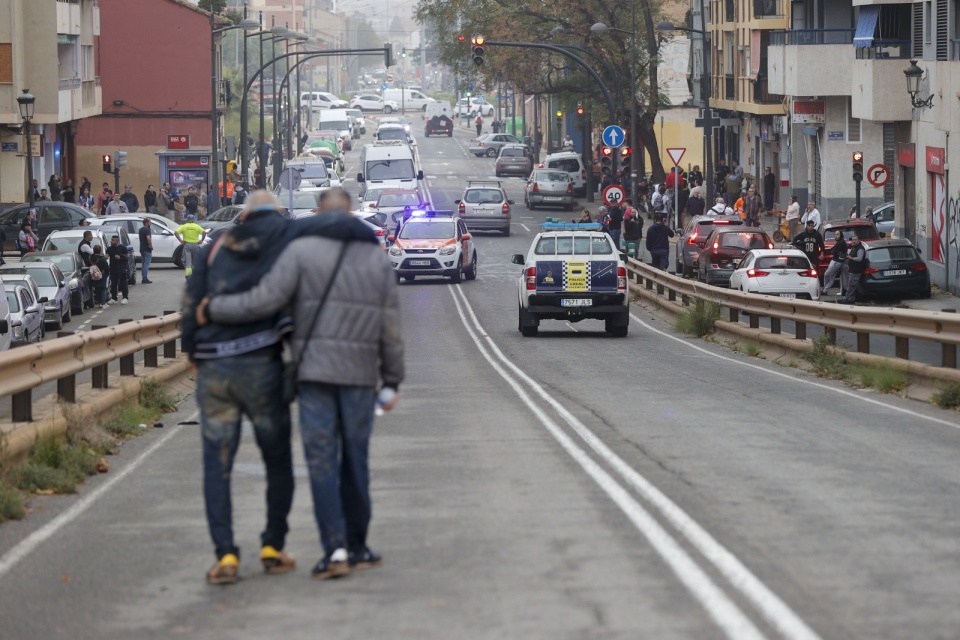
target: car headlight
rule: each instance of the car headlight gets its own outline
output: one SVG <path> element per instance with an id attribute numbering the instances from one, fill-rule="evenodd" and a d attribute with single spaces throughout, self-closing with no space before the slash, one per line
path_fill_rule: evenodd
<path id="1" fill-rule="evenodd" d="M 452 255 L 456 253 L 458 249 L 458 245 L 453 245 L 444 247 L 439 250 L 439 255 Z"/>
<path id="2" fill-rule="evenodd" d="M 389 251 L 389 255 L 396 257 L 400 257 L 404 254 L 403 253 L 402 249 L 395 247 L 391 247 Z"/>
<path id="3" fill-rule="evenodd" d="M 13 333 L 15 338 L 22 338 L 23 334 L 23 329 L 22 325 L 18 323 L 13 325 Z"/>

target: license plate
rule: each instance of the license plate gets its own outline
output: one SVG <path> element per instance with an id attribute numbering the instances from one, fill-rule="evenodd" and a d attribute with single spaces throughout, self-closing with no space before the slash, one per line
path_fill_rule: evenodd
<path id="1" fill-rule="evenodd" d="M 885 276 L 895 276 L 906 275 L 907 271 L 905 270 L 889 270 L 883 272 L 884 277 Z"/>
<path id="2" fill-rule="evenodd" d="M 561 299 L 561 306 L 566 307 L 579 307 L 592 306 L 592 299 Z"/>
<path id="3" fill-rule="evenodd" d="M 793 293 L 781 293 L 778 295 L 782 298 L 786 298 L 793 299 L 797 297 L 797 294 Z"/>
<path id="4" fill-rule="evenodd" d="M 544 200 L 547 201 L 560 201 L 563 199 L 560 197 L 544 197 Z"/>
<path id="5" fill-rule="evenodd" d="M 431 264 L 431 260 L 410 260 L 409 263 L 412 266 L 428 266 Z"/>
<path id="6" fill-rule="evenodd" d="M 492 213 L 489 209 L 478 209 L 474 212 L 479 215 Z"/>

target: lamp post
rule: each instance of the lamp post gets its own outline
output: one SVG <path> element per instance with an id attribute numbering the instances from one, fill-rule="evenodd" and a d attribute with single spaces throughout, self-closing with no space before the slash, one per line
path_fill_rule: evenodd
<path id="1" fill-rule="evenodd" d="M 33 211 L 35 204 L 35 197 L 33 185 L 32 148 L 32 120 L 34 116 L 35 104 L 35 97 L 29 93 L 29 89 L 23 89 L 21 94 L 17 99 L 20 115 L 23 121 L 26 134 L 28 181 L 28 199 L 30 211 Z"/>
<path id="2" fill-rule="evenodd" d="M 260 169 L 261 175 L 256 185 L 259 188 L 264 188 L 266 179 L 265 170 L 265 112 L 264 103 L 265 89 L 264 77 L 262 74 L 260 79 L 259 120 L 260 131 L 259 138 L 258 165 Z M 287 32 L 285 27 L 279 26 L 247 36 L 249 37 L 259 37 L 259 69 L 264 68 L 263 46 L 265 42 L 284 37 Z M 241 137 L 247 136 L 248 128 L 248 115 L 243 107 L 241 114 Z M 245 179 L 249 174 L 249 170 L 246 149 L 244 145 L 241 160 Z M 244 91 L 246 92 L 249 79 L 244 84 Z M 265 38 L 262 36 L 270 36 Z"/>
<path id="3" fill-rule="evenodd" d="M 638 180 L 638 172 L 637 165 L 639 153 L 637 148 L 636 87 L 637 47 L 636 38 L 636 2 L 631 2 L 631 17 L 632 27 L 631 31 L 610 27 L 600 21 L 591 26 L 590 31 L 597 34 L 605 34 L 611 31 L 627 34 L 632 36 L 631 46 L 632 50 L 632 62 L 630 66 L 629 81 L 630 85 L 628 94 L 629 98 L 630 120 L 630 145 L 632 152 L 630 158 L 630 185 L 631 201 L 635 206 L 638 201 L 636 189 Z"/>
<path id="4" fill-rule="evenodd" d="M 916 109 L 929 108 L 933 107 L 933 97 L 932 93 L 927 99 L 922 100 L 917 97 L 920 90 L 920 85 L 924 75 L 924 71 L 917 65 L 917 60 L 910 60 L 910 66 L 903 72 L 906 78 L 907 86 L 907 90 L 910 97 L 912 106 Z"/>
<path id="5" fill-rule="evenodd" d="M 219 121 L 218 98 L 218 82 L 219 72 L 217 56 L 217 36 L 227 31 L 237 29 L 250 30 L 259 28 L 259 22 L 246 17 L 237 24 L 219 28 L 215 28 L 215 14 L 211 10 L 210 15 L 211 37 L 211 96 L 212 100 L 211 111 L 212 128 L 210 168 L 211 172 L 210 186 L 208 190 L 208 198 L 210 197 L 211 191 L 217 187 L 219 174 Z"/>

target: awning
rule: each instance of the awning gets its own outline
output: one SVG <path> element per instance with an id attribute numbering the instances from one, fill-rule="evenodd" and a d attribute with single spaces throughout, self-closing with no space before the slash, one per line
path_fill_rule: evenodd
<path id="1" fill-rule="evenodd" d="M 855 47 L 871 47 L 873 44 L 874 36 L 876 32 L 881 6 L 877 5 L 860 6 L 859 18 L 853 43 Z"/>
<path id="2" fill-rule="evenodd" d="M 751 30 L 751 43 L 750 60 L 751 64 L 750 75 L 750 80 L 757 80 L 760 71 L 761 63 L 761 36 L 762 34 L 760 30 Z"/>

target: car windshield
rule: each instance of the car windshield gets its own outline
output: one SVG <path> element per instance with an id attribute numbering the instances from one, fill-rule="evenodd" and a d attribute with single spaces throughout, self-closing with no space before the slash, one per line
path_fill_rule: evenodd
<path id="1" fill-rule="evenodd" d="M 808 259 L 802 256 L 792 256 L 783 255 L 779 256 L 762 256 L 757 259 L 754 267 L 760 269 L 783 269 L 806 270 L 811 268 Z"/>
<path id="2" fill-rule="evenodd" d="M 501 153 L 501 156 L 518 157 L 522 157 L 525 155 L 523 149 L 515 148 L 504 148 Z"/>
<path id="3" fill-rule="evenodd" d="M 763 233 L 740 232 L 734 233 L 726 233 L 720 234 L 720 246 L 724 248 L 754 249 L 755 248 L 766 248 L 766 243 Z"/>
<path id="4" fill-rule="evenodd" d="M 336 133 L 331 131 L 332 132 L 324 132 L 313 134 L 309 137 L 308 143 L 325 141 L 330 142 L 336 142 L 337 138 L 338 137 Z"/>
<path id="5" fill-rule="evenodd" d="M 889 247 L 882 247 L 868 250 L 868 259 L 870 263 L 883 264 L 900 262 L 909 263 L 920 262 L 920 257 L 915 248 L 910 246 L 893 246 Z"/>
<path id="6" fill-rule="evenodd" d="M 349 129 L 349 123 L 345 120 L 331 120 L 322 122 L 322 127 L 332 129 L 336 131 L 343 131 Z"/>
<path id="7" fill-rule="evenodd" d="M 290 165 L 300 173 L 302 179 L 307 179 L 311 180 L 318 179 L 326 179 L 327 177 L 326 165 L 322 162 L 300 165 Z"/>
<path id="8" fill-rule="evenodd" d="M 75 271 L 75 264 L 73 254 L 68 253 L 64 253 L 59 255 L 33 256 L 32 254 L 28 254 L 21 259 L 21 262 L 42 262 L 55 264 L 62 272 L 69 273 Z"/>
<path id="9" fill-rule="evenodd" d="M 5 275 L 9 273 L 18 274 L 26 274 L 31 276 L 38 286 L 55 286 L 57 285 L 52 268 L 34 268 L 32 269 L 16 269 L 4 270 L 1 272 Z"/>
<path id="10" fill-rule="evenodd" d="M 547 168 L 556 169 L 566 172 L 578 172 L 580 169 L 579 161 L 571 158 L 569 159 L 563 159 L 549 160 L 547 163 Z"/>
<path id="11" fill-rule="evenodd" d="M 365 193 L 363 197 L 363 202 L 376 202 L 379 198 L 384 189 L 368 189 Z"/>
<path id="12" fill-rule="evenodd" d="M 7 291 L 5 292 L 10 311 L 14 313 L 19 312 L 20 308 L 18 298 L 15 292 L 11 291 Z"/>
<path id="13" fill-rule="evenodd" d="M 420 205 L 420 197 L 415 193 L 384 193 L 379 199 L 377 203 L 377 207 L 410 206 Z"/>
<path id="14" fill-rule="evenodd" d="M 464 196 L 464 202 L 471 204 L 492 204 L 502 202 L 503 198 L 502 193 L 497 189 L 469 189 Z"/>
<path id="15" fill-rule="evenodd" d="M 239 212 L 239 208 L 229 207 L 224 207 L 207 216 L 206 221 L 209 222 L 225 222 L 232 221 Z"/>
<path id="16" fill-rule="evenodd" d="M 569 174 L 553 171 L 539 171 L 534 174 L 534 181 L 557 182 L 569 182 Z"/>
<path id="17" fill-rule="evenodd" d="M 293 209 L 313 209 L 317 207 L 319 202 L 319 192 L 294 192 L 293 205 Z M 279 195 L 280 201 L 289 204 L 289 194 L 290 193 Z"/>
<path id="18" fill-rule="evenodd" d="M 377 138 L 380 140 L 398 140 L 405 141 L 407 137 L 406 132 L 401 128 L 386 128 L 378 131 Z"/>
<path id="19" fill-rule="evenodd" d="M 450 239 L 455 237 L 455 225 L 453 221 L 430 221 L 428 222 L 417 222 L 413 224 L 407 224 L 403 226 L 400 232 L 400 238 L 413 240 L 420 239 Z"/>
<path id="20" fill-rule="evenodd" d="M 415 179 L 416 175 L 412 159 L 396 159 L 394 160 L 387 160 L 371 161 L 367 163 L 367 179 L 372 180 L 410 180 Z"/>
<path id="21" fill-rule="evenodd" d="M 77 235 L 69 234 L 52 236 L 48 236 L 41 248 L 42 251 L 74 251 L 82 239 L 82 233 Z M 94 235 L 91 241 L 91 246 L 103 246 L 99 236 Z M 99 228 L 106 236 L 108 227 L 100 226 Z"/>
<path id="22" fill-rule="evenodd" d="M 535 255 L 611 255 L 613 250 L 606 237 L 592 236 L 546 236 L 540 238 L 535 248 Z"/>
<path id="23" fill-rule="evenodd" d="M 853 235 L 857 235 L 861 240 L 878 239 L 879 235 L 874 225 L 858 225 L 847 227 L 833 227 L 826 229 L 824 236 L 826 242 L 835 242 L 834 232 L 839 229 L 843 234 L 845 240 L 849 241 Z"/>

